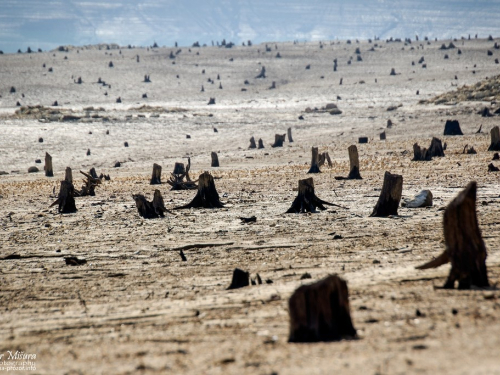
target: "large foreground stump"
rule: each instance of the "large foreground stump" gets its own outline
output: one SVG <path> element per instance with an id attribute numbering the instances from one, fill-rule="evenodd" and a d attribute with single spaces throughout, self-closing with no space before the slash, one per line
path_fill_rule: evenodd
<path id="1" fill-rule="evenodd" d="M 77 211 L 74 198 L 74 187 L 72 183 L 65 180 L 64 179 L 61 183 L 58 199 L 53 203 L 49 206 L 52 207 L 58 204 L 58 213 L 72 213 Z"/>
<path id="2" fill-rule="evenodd" d="M 218 156 L 216 152 L 211 152 L 211 167 L 219 167 L 219 163 Z"/>
<path id="3" fill-rule="evenodd" d="M 295 213 L 312 212 L 316 212 L 316 208 L 319 208 L 321 210 L 325 210 L 324 205 L 334 206 L 334 204 L 324 201 L 320 199 L 315 195 L 313 178 L 309 178 L 305 179 L 299 180 L 298 192 L 297 196 L 293 202 L 291 207 L 285 213 Z"/>
<path id="4" fill-rule="evenodd" d="M 311 165 L 309 171 L 306 173 L 321 173 L 321 172 L 319 168 L 319 159 L 318 148 L 316 147 L 312 147 L 312 154 Z"/>
<path id="5" fill-rule="evenodd" d="M 304 285 L 295 290 L 289 300 L 290 329 L 289 342 L 303 342 L 336 341 L 345 338 L 352 338 L 356 337 L 356 331 L 353 325 L 350 314 L 349 300 L 347 283 L 335 274 L 315 283 L 308 285 Z"/>
<path id="6" fill-rule="evenodd" d="M 157 184 L 161 184 L 161 175 L 162 167 L 159 165 L 155 163 L 154 162 L 153 167 L 152 176 L 150 182 L 151 185 Z"/>
<path id="7" fill-rule="evenodd" d="M 46 152 L 45 157 L 45 168 L 44 166 L 45 172 L 45 176 L 49 177 L 53 177 L 52 156 L 51 158 L 51 155 Z"/>
<path id="8" fill-rule="evenodd" d="M 499 126 L 496 126 L 492 128 L 490 133 L 491 135 L 491 143 L 488 149 L 488 151 L 500 151 L 500 130 Z"/>
<path id="9" fill-rule="evenodd" d="M 444 213 L 443 224 L 446 249 L 439 257 L 417 268 L 418 269 L 436 268 L 451 261 L 451 269 L 447 280 L 443 287 L 447 289 L 453 289 L 456 281 L 458 281 L 458 289 L 468 289 L 473 285 L 477 287 L 488 287 L 489 283 L 487 275 L 487 270 L 485 262 L 487 255 L 486 248 L 478 224 L 476 210 L 476 199 L 477 185 L 475 181 L 471 181 L 468 185 L 448 206 Z"/>
<path id="10" fill-rule="evenodd" d="M 140 194 L 134 195 L 132 196 L 136 204 L 139 215 L 147 219 L 151 218 L 164 217 L 164 213 L 168 211 L 167 210 L 164 205 L 164 201 L 160 192 L 157 188 L 154 193 L 153 202 L 148 202 L 144 195 Z"/>
<path id="11" fill-rule="evenodd" d="M 356 145 L 352 145 L 348 147 L 348 151 L 350 164 L 350 171 L 348 176 L 347 177 L 337 176 L 334 178 L 338 180 L 353 179 L 363 179 L 360 175 L 359 168 L 359 159 L 357 147 Z"/>
<path id="12" fill-rule="evenodd" d="M 286 134 L 281 134 L 283 135 L 278 134 L 275 134 L 275 141 L 273 145 L 270 146 L 274 148 L 277 147 L 283 147 L 283 143 L 285 142 Z"/>
<path id="13" fill-rule="evenodd" d="M 458 121 L 456 120 L 447 120 L 445 124 L 444 135 L 463 135 Z"/>
<path id="14" fill-rule="evenodd" d="M 385 172 L 383 185 L 381 193 L 378 201 L 370 217 L 386 217 L 390 215 L 398 215 L 398 209 L 402 194 L 403 178 L 401 175 L 392 174 L 389 172 Z"/>
<path id="15" fill-rule="evenodd" d="M 209 172 L 205 172 L 199 176 L 198 185 L 198 191 L 196 195 L 192 201 L 188 204 L 180 207 L 176 207 L 176 209 L 197 208 L 220 208 L 224 207 L 220 201 L 218 193 L 215 187 L 213 176 Z"/>

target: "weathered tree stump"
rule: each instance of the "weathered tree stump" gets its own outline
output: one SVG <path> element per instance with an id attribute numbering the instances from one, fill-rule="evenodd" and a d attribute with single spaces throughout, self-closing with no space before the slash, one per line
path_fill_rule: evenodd
<path id="1" fill-rule="evenodd" d="M 476 201 L 477 185 L 475 181 L 471 181 L 467 186 L 448 206 L 445 210 L 443 221 L 444 235 L 446 250 L 437 258 L 417 268 L 418 269 L 436 268 L 451 261 L 451 269 L 447 280 L 443 287 L 446 289 L 453 289 L 457 280 L 459 289 L 468 289 L 472 286 L 479 287 L 488 287 L 489 285 L 485 261 L 487 256 L 486 248 L 482 238 L 480 229 L 478 225 L 476 210 Z"/>
<path id="2" fill-rule="evenodd" d="M 292 129 L 290 126 L 287 130 L 288 142 L 292 143 L 293 142 L 292 133 Z"/>
<path id="3" fill-rule="evenodd" d="M 488 166 L 488 172 L 496 172 L 500 171 L 500 169 L 497 167 L 492 163 L 491 162 Z"/>
<path id="4" fill-rule="evenodd" d="M 58 199 L 53 203 L 52 203 L 50 207 L 58 205 L 58 213 L 72 213 L 77 211 L 74 198 L 74 189 L 73 184 L 65 180 L 64 179 L 61 183 Z"/>
<path id="5" fill-rule="evenodd" d="M 360 177 L 359 160 L 358 151 L 356 145 L 352 145 L 348 147 L 348 151 L 350 163 L 350 171 L 348 176 L 346 177 L 339 176 L 335 176 L 336 181 L 337 180 L 354 179 L 362 179 L 361 175 Z"/>
<path id="6" fill-rule="evenodd" d="M 155 189 L 153 200 L 154 201 L 150 202 L 141 194 L 134 195 L 132 196 L 136 204 L 139 215 L 147 219 L 151 218 L 164 217 L 164 213 L 169 211 L 164 207 L 163 198 L 159 190 Z"/>
<path id="7" fill-rule="evenodd" d="M 257 79 L 262 78 L 266 78 L 266 74 L 265 76 L 266 71 L 265 66 L 262 66 L 261 71 L 255 78 Z"/>
<path id="8" fill-rule="evenodd" d="M 309 171 L 306 173 L 321 173 L 320 169 L 319 168 L 319 161 L 318 148 L 316 147 L 312 147 L 312 154 L 311 165 Z"/>
<path id="9" fill-rule="evenodd" d="M 188 163 L 186 169 L 183 163 L 175 163 L 174 170 L 169 179 L 167 183 L 172 186 L 171 190 L 189 190 L 197 188 L 196 182 L 191 181 L 189 174 L 190 166 L 190 158 L 188 158 Z M 186 178 L 186 181 L 183 179 Z"/>
<path id="10" fill-rule="evenodd" d="M 388 172 L 385 172 L 383 185 L 381 193 L 378 201 L 370 217 L 386 217 L 390 215 L 398 215 L 398 209 L 402 194 L 403 178 L 401 175 L 392 174 Z"/>
<path id="11" fill-rule="evenodd" d="M 215 187 L 213 176 L 209 172 L 205 172 L 199 176 L 198 185 L 198 191 L 196 195 L 192 201 L 188 204 L 183 206 L 178 207 L 175 209 L 198 208 L 221 208 L 225 206 L 220 202 L 218 193 Z"/>
<path id="12" fill-rule="evenodd" d="M 97 185 L 101 184 L 101 179 L 97 177 L 97 172 L 96 174 L 95 168 L 92 168 L 88 174 L 82 171 L 79 172 L 84 175 L 86 178 L 82 187 L 80 191 L 75 191 L 75 196 L 81 196 L 79 197 L 88 196 L 95 196 L 95 189 Z"/>
<path id="13" fill-rule="evenodd" d="M 431 145 L 428 149 L 421 147 L 416 143 L 413 146 L 414 156 L 413 161 L 430 161 L 434 157 L 443 157 L 445 156 L 444 152 L 444 148 L 440 139 L 433 137 L 431 141 Z"/>
<path id="14" fill-rule="evenodd" d="M 211 167 L 219 167 L 219 163 L 218 156 L 216 152 L 211 152 Z"/>
<path id="15" fill-rule="evenodd" d="M 91 152 L 89 148 L 86 153 L 87 156 L 90 156 L 91 154 Z"/>
<path id="16" fill-rule="evenodd" d="M 153 167 L 152 176 L 150 182 L 151 185 L 157 184 L 161 184 L 161 175 L 162 167 L 159 165 L 155 163 L 154 162 Z"/>
<path id="17" fill-rule="evenodd" d="M 97 179 L 99 178 L 96 171 L 94 167 L 92 167 L 89 172 L 89 174 L 92 178 Z"/>
<path id="18" fill-rule="evenodd" d="M 249 273 L 240 269 L 236 268 L 235 268 L 233 272 L 232 280 L 230 286 L 226 289 L 228 290 L 240 288 L 245 287 L 250 285 L 249 281 L 250 277 Z"/>
<path id="19" fill-rule="evenodd" d="M 45 168 L 44 166 L 45 172 L 45 176 L 49 177 L 53 177 L 52 156 L 51 158 L 51 155 L 46 152 L 45 157 Z"/>
<path id="20" fill-rule="evenodd" d="M 256 141 L 255 143 L 255 138 L 252 136 L 250 139 L 250 144 L 249 149 L 253 149 L 257 148 Z"/>
<path id="21" fill-rule="evenodd" d="M 65 181 L 66 181 L 72 184 L 73 182 L 72 171 L 70 167 L 66 167 L 65 174 Z"/>
<path id="22" fill-rule="evenodd" d="M 274 148 L 277 147 L 283 147 L 283 143 L 285 142 L 286 134 L 281 134 L 283 135 L 278 134 L 275 134 L 275 141 L 273 145 L 270 146 Z"/>
<path id="23" fill-rule="evenodd" d="M 386 134 L 384 130 L 379 136 L 380 136 L 380 140 L 386 140 Z"/>
<path id="24" fill-rule="evenodd" d="M 308 285 L 304 285 L 295 290 L 289 300 L 290 330 L 288 342 L 303 342 L 336 341 L 346 338 L 356 338 L 356 331 L 351 320 L 347 282 L 336 275 L 332 275 L 315 283 Z"/>
<path id="25" fill-rule="evenodd" d="M 258 149 L 263 149 L 264 147 L 264 145 L 262 139 L 259 139 L 258 142 Z"/>
<path id="26" fill-rule="evenodd" d="M 458 121 L 456 120 L 447 120 L 445 124 L 444 135 L 463 135 Z"/>
<path id="27" fill-rule="evenodd" d="M 490 132 L 491 136 L 491 143 L 488 149 L 488 151 L 500 151 L 500 130 L 499 126 L 496 126 L 492 128 Z"/>
<path id="28" fill-rule="evenodd" d="M 500 156 L 499 153 L 494 153 L 492 160 L 500 160 Z"/>
<path id="29" fill-rule="evenodd" d="M 291 206 L 285 213 L 295 213 L 312 212 L 316 212 L 316 208 L 319 208 L 320 210 L 324 210 L 327 208 L 323 205 L 337 206 L 336 205 L 322 200 L 315 195 L 313 178 L 309 178 L 305 179 L 299 180 L 298 189 L 298 194 Z"/>
<path id="30" fill-rule="evenodd" d="M 206 105 L 213 105 L 217 104 L 215 102 L 215 98 L 210 98 L 208 104 Z"/>
<path id="31" fill-rule="evenodd" d="M 358 139 L 358 143 L 363 144 L 368 143 L 368 137 L 359 137 Z"/>
<path id="32" fill-rule="evenodd" d="M 324 152 L 319 155 L 318 167 L 319 165 L 319 167 L 323 166 L 327 161 L 329 167 L 332 167 L 332 162 L 328 152 Z"/>
<path id="33" fill-rule="evenodd" d="M 412 200 L 408 200 L 403 203 L 402 204 L 403 207 L 412 208 L 431 207 L 433 204 L 433 196 L 430 190 L 421 190 Z"/>

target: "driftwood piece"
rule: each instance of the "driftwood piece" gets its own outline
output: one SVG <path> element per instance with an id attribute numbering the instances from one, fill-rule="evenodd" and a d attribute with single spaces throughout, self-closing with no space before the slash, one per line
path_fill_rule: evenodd
<path id="1" fill-rule="evenodd" d="M 150 182 L 151 185 L 157 184 L 161 184 L 161 175 L 162 167 L 159 165 L 155 163 L 154 162 L 153 167 L 152 176 Z"/>
<path id="2" fill-rule="evenodd" d="M 255 143 L 255 138 L 252 136 L 250 139 L 250 144 L 249 149 L 253 149 L 257 148 L 256 141 Z"/>
<path id="3" fill-rule="evenodd" d="M 398 215 L 398 209 L 402 194 L 403 178 L 401 175 L 392 174 L 386 171 L 384 175 L 384 180 L 383 185 L 379 199 L 370 217 L 386 217 L 390 215 Z"/>
<path id="4" fill-rule="evenodd" d="M 219 167 L 219 163 L 218 156 L 216 152 L 211 152 L 211 167 Z"/>
<path id="5" fill-rule="evenodd" d="M 292 129 L 290 126 L 287 130 L 288 142 L 291 143 L 293 142 L 292 133 Z"/>
<path id="6" fill-rule="evenodd" d="M 403 203 L 402 204 L 403 207 L 411 208 L 430 207 L 433 205 L 433 196 L 431 191 L 429 190 L 422 190 L 411 200 L 407 200 Z"/>
<path id="7" fill-rule="evenodd" d="M 45 176 L 49 177 L 53 177 L 52 156 L 51 158 L 51 155 L 46 152 L 45 157 L 45 168 L 44 166 L 45 172 Z"/>
<path id="8" fill-rule="evenodd" d="M 65 174 L 65 181 L 66 181 L 72 184 L 73 182 L 72 171 L 70 167 L 66 167 Z"/>
<path id="9" fill-rule="evenodd" d="M 444 135 L 463 135 L 458 121 L 456 120 L 447 120 L 445 124 Z"/>
<path id="10" fill-rule="evenodd" d="M 258 149 L 263 149 L 264 147 L 264 146 L 263 142 L 261 138 L 259 138 L 258 143 Z"/>
<path id="11" fill-rule="evenodd" d="M 312 284 L 302 286 L 295 290 L 289 300 L 290 330 L 288 342 L 303 342 L 336 341 L 346 338 L 352 338 L 356 337 L 356 331 L 351 320 L 347 282 L 336 275 L 331 275 L 322 280 Z"/>
<path id="12" fill-rule="evenodd" d="M 321 172 L 319 168 L 319 159 L 318 148 L 316 147 L 312 147 L 312 154 L 311 165 L 309 171 L 306 173 L 321 173 Z"/>
<path id="13" fill-rule="evenodd" d="M 322 200 L 315 195 L 313 178 L 309 178 L 305 179 L 299 180 L 298 189 L 298 194 L 291 206 L 285 213 L 297 213 L 312 212 L 316 212 L 316 208 L 319 208 L 320 210 L 324 210 L 327 208 L 323 205 L 337 206 L 336 205 Z"/>
<path id="14" fill-rule="evenodd" d="M 490 132 L 491 136 L 491 143 L 488 149 L 488 151 L 500 151 L 500 130 L 499 126 L 496 126 L 492 128 Z"/>
<path id="15" fill-rule="evenodd" d="M 63 180 L 61 183 L 58 199 L 53 203 L 49 206 L 52 207 L 58 204 L 58 213 L 72 213 L 77 211 L 77 210 L 74 198 L 74 188 L 73 184 L 67 181 Z"/>
<path id="16" fill-rule="evenodd" d="M 249 272 L 244 271 L 238 268 L 235 268 L 233 272 L 232 280 L 230 286 L 226 289 L 228 290 L 232 289 L 236 289 L 244 287 L 251 285 L 249 281 L 250 277 Z"/>
<path id="17" fill-rule="evenodd" d="M 286 134 L 281 134 L 283 135 L 277 134 L 275 134 L 275 141 L 273 145 L 270 146 L 274 148 L 277 147 L 283 147 L 283 143 L 284 143 L 286 138 Z"/>
<path id="18" fill-rule="evenodd" d="M 436 268 L 451 261 L 451 268 L 450 273 L 443 287 L 447 289 L 453 289 L 457 280 L 459 289 L 468 289 L 472 286 L 479 287 L 488 287 L 489 283 L 487 273 L 486 262 L 487 252 L 478 223 L 476 209 L 476 205 L 477 185 L 475 181 L 471 181 L 467 186 L 445 209 L 443 221 L 444 235 L 446 250 L 437 258 L 417 268 L 418 269 Z"/>
<path id="19" fill-rule="evenodd" d="M 178 207 L 175 209 L 198 208 L 221 208 L 225 206 L 220 202 L 218 193 L 216 189 L 213 177 L 209 172 L 205 172 L 199 176 L 198 185 L 198 191 L 196 195 L 192 201 L 188 204 L 183 206 Z"/>
<path id="20" fill-rule="evenodd" d="M 148 202 L 144 195 L 138 194 L 132 196 L 136 204 L 139 215 L 147 219 L 151 218 L 164 217 L 164 213 L 168 212 L 164 205 L 164 201 L 160 192 L 157 188 L 154 193 L 153 202 Z"/>

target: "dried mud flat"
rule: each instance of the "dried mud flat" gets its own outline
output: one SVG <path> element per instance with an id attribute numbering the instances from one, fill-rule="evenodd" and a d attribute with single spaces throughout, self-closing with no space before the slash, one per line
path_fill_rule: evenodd
<path id="1" fill-rule="evenodd" d="M 450 266 L 421 272 L 413 268 L 443 252 L 442 209 L 471 179 L 478 182 L 478 218 L 488 252 L 487 264 L 490 281 L 494 284 L 500 280 L 500 173 L 487 173 L 493 154 L 488 152 L 489 130 L 500 122 L 498 116 L 482 117 L 476 113 L 485 106 L 495 110 L 499 105 L 488 102 L 462 102 L 451 105 L 417 104 L 465 84 L 469 85 L 498 74 L 498 66 L 487 52 L 495 42 L 483 40 L 455 41 L 457 49 L 439 51 L 442 42 L 379 43 L 371 52 L 374 43 L 304 44 L 269 44 L 273 52 L 264 53 L 266 46 L 182 49 L 172 65 L 168 49 L 87 50 L 0 56 L 0 169 L 10 174 L 0 176 L 0 256 L 19 255 L 18 259 L 0 260 L 1 300 L 0 353 L 17 350 L 37 354 L 35 374 L 222 373 L 275 374 L 328 374 L 332 373 L 403 374 L 413 373 L 500 374 L 500 293 L 497 289 L 465 291 L 434 289 L 444 284 Z M 330 343 L 288 344 L 288 298 L 297 287 L 336 272 L 348 282 L 352 317 L 360 339 Z M 176 211 L 162 219 L 144 220 L 138 214 L 131 194 L 143 193 L 151 200 L 155 186 L 148 185 L 153 163 L 162 165 L 164 182 L 159 188 L 169 209 L 190 201 L 195 191 L 171 192 L 165 182 L 176 161 L 190 155 L 193 177 L 210 170 L 225 209 Z M 318 197 L 343 206 L 314 214 L 284 214 L 294 199 L 298 180 L 307 176 L 312 145 L 329 152 L 334 165 L 313 176 Z M 420 209 L 399 208 L 399 216 L 381 219 L 368 217 L 378 199 L 385 170 L 403 175 L 403 198 L 410 198 L 424 188 L 433 191 L 434 207 Z M 76 198 L 78 213 L 61 216 L 51 207 L 66 165 L 72 167 L 75 181 L 79 170 L 110 174 L 112 179 L 97 187 L 95 197 Z M 70 122 L 13 116 L 18 99 L 24 105 L 49 105 L 57 99 L 61 108 L 83 118 Z M 433 135 L 447 143 L 446 157 L 426 162 L 411 162 L 413 142 L 427 147 Z M 225 291 L 236 266 L 273 283 Z M 333 177 L 348 175 L 347 146 L 357 144 L 363 180 L 336 181 Z M 47 151 L 53 156 L 55 178 L 26 172 Z M 443 137 L 445 120 L 458 119 L 465 136 Z M 275 133 L 284 134 L 292 126 L 294 141 L 280 148 L 270 148 Z M 335 101 L 343 114 L 305 112 L 306 108 L 320 107 Z M 248 150 L 250 136 L 264 139 L 264 150 Z M 88 262 L 80 266 L 67 266 L 63 258 L 71 254 Z M 221 168 L 210 168 L 210 151 L 218 151 Z M 241 224 L 239 217 L 256 215 L 256 224 Z M 466 143 L 478 150 L 476 155 L 461 154 Z M 268 79 L 253 79 L 265 64 Z M 113 86 L 108 88 L 96 83 L 98 76 Z M 367 144 L 356 143 L 360 135 L 371 138 Z M 144 104 L 169 110 L 139 109 Z M 355 47 L 359 47 L 363 61 L 356 61 Z M 384 129 L 388 137 L 384 142 L 377 137 Z M 338 72 L 333 71 L 333 58 L 338 58 Z M 209 98 L 216 97 L 216 105 L 206 106 Z M 416 62 L 424 55 L 427 68 Z M 141 82 L 148 73 L 153 83 Z M 72 83 L 81 75 L 83 84 Z M 188 260 L 180 260 L 181 248 Z M 483 133 L 474 134 L 482 123 Z M 300 279 L 307 272 L 313 279 Z M 395 124 L 387 130 L 388 118 Z M 399 75 L 389 76 L 392 67 Z M 274 80 L 277 88 L 268 90 Z"/>

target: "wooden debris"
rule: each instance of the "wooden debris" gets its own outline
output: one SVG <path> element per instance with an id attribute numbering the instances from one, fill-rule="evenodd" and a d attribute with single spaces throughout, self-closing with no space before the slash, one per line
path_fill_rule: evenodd
<path id="1" fill-rule="evenodd" d="M 198 185 L 198 191 L 196 195 L 192 201 L 188 204 L 183 206 L 178 207 L 175 209 L 198 208 L 220 208 L 224 207 L 220 201 L 218 193 L 215 187 L 213 176 L 209 172 L 205 172 L 199 176 Z"/>
<path id="2" fill-rule="evenodd" d="M 290 330 L 288 342 L 303 342 L 336 341 L 346 338 L 355 338 L 357 335 L 350 316 L 350 309 L 347 283 L 342 279 L 336 275 L 331 275 L 322 280 L 312 284 L 302 286 L 295 290 L 289 300 Z"/>
<path id="3" fill-rule="evenodd" d="M 384 175 L 384 180 L 382 190 L 378 201 L 370 217 L 386 217 L 390 215 L 398 215 L 398 209 L 402 194 L 403 178 L 401 175 L 392 174 L 386 171 Z"/>
<path id="4" fill-rule="evenodd" d="M 230 285 L 227 289 L 227 290 L 236 289 L 248 286 L 251 285 L 249 281 L 250 277 L 249 273 L 240 269 L 236 268 L 235 268 L 233 272 L 232 280 Z"/>
<path id="5" fill-rule="evenodd" d="M 316 212 L 316 208 L 319 208 L 321 210 L 326 210 L 326 207 L 323 205 L 338 206 L 334 204 L 324 201 L 320 199 L 315 195 L 313 178 L 309 178 L 305 179 L 299 180 L 298 189 L 298 194 L 291 206 L 285 213 L 297 213 L 312 212 Z"/>
<path id="6" fill-rule="evenodd" d="M 283 135 L 278 134 L 275 134 L 275 141 L 273 145 L 270 146 L 274 148 L 277 147 L 283 147 L 283 143 L 285 142 L 286 134 L 281 134 Z"/>
<path id="7" fill-rule="evenodd" d="M 318 148 L 316 147 L 312 147 L 312 154 L 311 165 L 309 171 L 306 173 L 321 173 L 320 169 L 319 168 L 319 163 Z"/>
<path id="8" fill-rule="evenodd" d="M 500 171 L 500 169 L 497 167 L 492 163 L 491 162 L 488 166 L 488 172 L 496 172 Z"/>
<path id="9" fill-rule="evenodd" d="M 58 199 L 53 203 L 49 206 L 52 207 L 58 204 L 58 213 L 73 213 L 77 211 L 75 202 L 74 197 L 74 193 L 75 193 L 73 184 L 67 181 L 63 180 L 61 183 Z"/>
<path id="10" fill-rule="evenodd" d="M 359 143 L 361 144 L 368 143 L 368 137 L 359 137 L 358 140 Z"/>
<path id="11" fill-rule="evenodd" d="M 255 216 L 250 216 L 252 217 L 240 217 L 240 219 L 242 222 L 242 224 L 245 223 L 257 222 L 255 221 L 257 220 Z"/>
<path id="12" fill-rule="evenodd" d="M 45 157 L 45 166 L 44 168 L 45 172 L 45 176 L 49 177 L 53 177 L 53 170 L 52 163 L 52 159 L 51 155 L 46 152 Z"/>
<path id="13" fill-rule="evenodd" d="M 155 163 L 154 162 L 153 167 L 152 176 L 150 182 L 151 185 L 157 184 L 161 184 L 161 175 L 162 167 L 159 165 Z"/>
<path id="14" fill-rule="evenodd" d="M 164 207 L 164 201 L 160 191 L 156 189 L 154 193 L 153 201 L 151 202 L 147 201 L 144 195 L 140 194 L 132 195 L 136 205 L 139 215 L 147 219 L 151 218 L 164 217 L 164 213 L 169 211 Z"/>
<path id="15" fill-rule="evenodd" d="M 216 152 L 211 152 L 211 167 L 217 167 L 221 166 L 219 164 L 218 156 Z"/>
<path id="16" fill-rule="evenodd" d="M 262 78 L 266 78 L 266 73 L 265 75 L 266 71 L 265 66 L 262 66 L 261 71 L 255 78 L 257 79 Z"/>
<path id="17" fill-rule="evenodd" d="M 403 207 L 412 208 L 431 207 L 433 204 L 433 196 L 430 190 L 422 190 L 411 200 L 407 200 L 401 204 Z"/>
<path id="18" fill-rule="evenodd" d="M 85 179 L 84 182 L 80 191 L 75 191 L 75 196 L 83 197 L 84 196 L 95 196 L 95 187 L 100 184 L 101 184 L 101 179 L 97 177 L 97 173 L 96 173 L 94 168 L 90 169 L 90 174 L 84 173 L 86 172 L 80 171 L 81 175 L 82 174 L 86 177 L 86 181 Z"/>
<path id="19" fill-rule="evenodd" d="M 68 256 L 70 257 L 64 257 L 64 258 L 66 265 L 77 266 L 82 265 L 87 263 L 88 262 L 84 259 L 79 258 L 72 256 Z"/>
<path id="20" fill-rule="evenodd" d="M 500 130 L 499 126 L 496 126 L 492 128 L 490 132 L 491 136 L 491 143 L 488 149 L 488 151 L 500 151 Z"/>
<path id="21" fill-rule="evenodd" d="M 459 289 L 469 289 L 473 286 L 481 288 L 489 286 L 486 264 L 487 251 L 478 224 L 476 209 L 476 205 L 477 185 L 475 181 L 471 181 L 467 186 L 448 206 L 445 210 L 443 219 L 444 237 L 446 249 L 439 257 L 417 268 L 422 269 L 436 268 L 451 261 L 451 269 L 447 280 L 443 287 L 446 289 L 453 289 L 457 280 Z"/>

